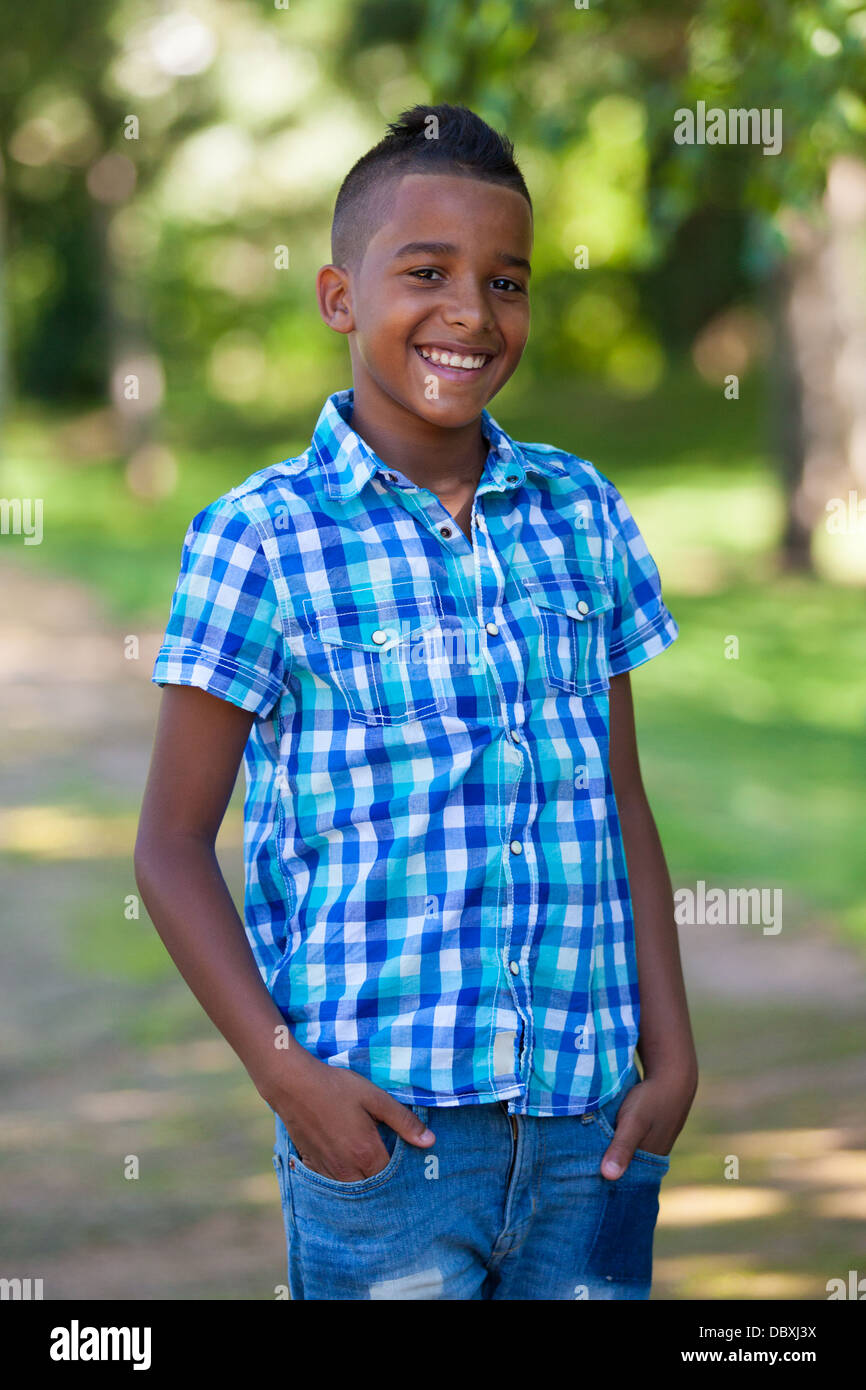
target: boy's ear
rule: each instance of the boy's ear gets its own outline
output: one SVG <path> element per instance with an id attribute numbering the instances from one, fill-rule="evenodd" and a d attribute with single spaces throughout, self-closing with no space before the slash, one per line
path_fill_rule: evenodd
<path id="1" fill-rule="evenodd" d="M 347 334 L 355 329 L 351 300 L 351 289 L 349 273 L 345 270 L 332 264 L 321 267 L 318 273 L 316 283 L 317 298 L 320 315 L 325 323 L 336 332 Z"/>

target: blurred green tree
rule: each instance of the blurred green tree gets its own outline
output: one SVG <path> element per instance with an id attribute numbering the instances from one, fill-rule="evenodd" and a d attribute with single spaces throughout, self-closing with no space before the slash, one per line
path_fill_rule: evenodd
<path id="1" fill-rule="evenodd" d="M 328 255 L 327 224 L 339 178 L 398 112 L 414 102 L 447 100 L 472 106 L 514 137 L 538 207 L 533 334 L 525 372 L 600 374 L 625 394 L 651 392 L 669 362 L 690 353 L 711 381 L 746 370 L 759 338 L 744 308 L 756 305 L 772 323 L 773 431 L 789 505 L 783 552 L 789 564 L 808 566 L 812 536 L 831 498 L 866 486 L 863 351 L 866 294 L 863 269 L 866 4 L 858 0 L 815 0 L 795 7 L 777 0 L 505 0 L 346 0 L 297 0 L 280 10 L 269 0 L 214 0 L 202 11 L 168 0 L 153 12 L 134 0 L 93 0 L 82 12 L 48 1 L 0 25 L 0 126 L 3 141 L 9 355 L 19 394 L 64 402 L 113 401 L 121 454 L 139 453 L 158 433 L 163 377 L 169 390 L 170 419 L 204 438 L 263 431 L 316 403 L 323 378 L 346 369 L 338 346 L 316 326 L 311 276 Z M 678 143 L 676 112 L 705 110 L 781 111 L 783 139 L 778 155 L 749 144 Z M 130 377 L 141 387 L 137 403 L 124 395 Z"/>
<path id="2" fill-rule="evenodd" d="M 866 8 L 859 0 L 818 0 L 800 6 L 769 0 L 588 0 L 571 8 L 552 0 L 511 4 L 504 0 L 432 0 L 409 9 L 417 25 L 411 44 L 436 98 L 468 104 L 556 157 L 558 179 L 572 178 L 575 200 L 604 196 L 604 179 L 616 179 L 616 123 L 644 147 L 642 180 L 634 180 L 644 203 L 616 257 L 640 291 L 639 302 L 669 349 L 683 348 L 732 303 L 754 296 L 772 320 L 772 429 L 788 502 L 782 552 L 787 565 L 806 569 L 811 563 L 811 538 L 831 499 L 866 487 L 866 101 L 864 95 Z M 675 141 L 676 113 L 685 109 L 697 114 L 706 111 L 778 113 L 780 148 L 772 154 L 749 144 Z M 382 0 L 357 5 L 350 35 L 354 49 L 381 38 Z M 559 331 L 547 315 L 544 334 L 560 361 L 570 301 L 563 275 L 547 268 L 557 287 Z M 620 332 L 624 298 L 608 291 L 597 307 L 610 310 Z M 727 366 L 716 352 L 719 376 L 737 372 L 736 352 Z M 594 161 L 593 146 L 606 156 Z"/>

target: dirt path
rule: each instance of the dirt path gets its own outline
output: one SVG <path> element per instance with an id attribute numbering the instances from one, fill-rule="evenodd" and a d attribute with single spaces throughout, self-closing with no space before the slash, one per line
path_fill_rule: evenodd
<path id="1" fill-rule="evenodd" d="M 284 1277 L 284 1248 L 271 1151 L 271 1119 L 230 1050 L 215 1035 L 169 964 L 148 922 L 126 917 L 128 896 L 135 893 L 130 853 L 159 697 L 149 678 L 161 632 L 138 633 L 139 659 L 124 658 L 124 638 L 86 589 L 1 565 L 3 681 L 0 685 L 0 848 L 3 852 L 0 1027 L 2 1231 L 0 1275 L 43 1278 L 46 1299 L 271 1298 Z M 813 923 L 766 937 L 756 928 L 681 928 L 681 940 L 702 1066 L 700 1095 L 665 1181 L 656 1251 L 655 1298 L 826 1298 L 826 1280 L 865 1268 L 866 1158 L 862 1107 L 864 966 L 835 936 L 831 922 Z M 240 803 L 237 789 L 221 838 L 221 857 L 233 886 L 240 887 Z M 128 1177 L 131 1157 L 139 1161 L 139 1177 Z"/>

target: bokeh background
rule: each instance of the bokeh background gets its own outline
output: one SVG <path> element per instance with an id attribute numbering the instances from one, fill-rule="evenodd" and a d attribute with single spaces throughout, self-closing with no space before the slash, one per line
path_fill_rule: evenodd
<path id="1" fill-rule="evenodd" d="M 91 0 L 75 6 L 42 0 L 4 14 L 0 52 L 0 443 L 2 635 L 0 845 L 3 855 L 0 1275 L 43 1278 L 45 1298 L 271 1299 L 285 1275 L 268 1111 L 177 975 L 137 899 L 130 856 L 160 693 L 149 683 L 190 517 L 252 471 L 303 450 L 325 395 L 350 383 L 346 344 L 318 320 L 312 280 L 328 257 L 329 216 L 341 177 L 402 109 L 421 100 L 467 103 L 512 136 L 537 209 L 532 339 L 523 366 L 490 410 L 517 439 L 550 441 L 592 460 L 623 491 L 656 557 L 681 636 L 671 651 L 633 675 L 644 771 L 676 886 L 782 889 L 783 930 L 767 935 L 759 924 L 680 928 L 702 1071 L 700 1092 L 662 1191 L 654 1298 L 826 1299 L 828 1280 L 866 1272 L 863 1023 L 866 898 L 863 845 L 866 697 L 866 5 L 857 0 L 683 0 L 679 3 L 470 0 Z M 675 143 L 674 111 L 705 106 L 782 110 L 783 149 Z M 221 861 L 241 903 L 241 785 L 220 834 Z M 44 506 L 40 544 L 26 541 L 27 502 Z M 140 1178 L 125 1177 L 127 1155 L 140 1159 Z"/>

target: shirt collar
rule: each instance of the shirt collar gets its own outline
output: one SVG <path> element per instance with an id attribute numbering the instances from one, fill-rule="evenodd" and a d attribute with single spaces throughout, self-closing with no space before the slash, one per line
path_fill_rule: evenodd
<path id="1" fill-rule="evenodd" d="M 343 500 L 357 495 L 376 472 L 388 472 L 387 466 L 352 428 L 350 424 L 354 392 L 351 388 L 333 394 L 325 401 L 312 437 L 312 445 L 321 466 L 329 496 Z M 481 415 L 482 431 L 490 446 L 485 468 L 496 488 L 506 492 L 520 486 L 528 470 L 546 476 L 557 476 L 566 473 L 564 466 L 553 458 L 541 459 L 524 453 L 485 409 Z"/>

